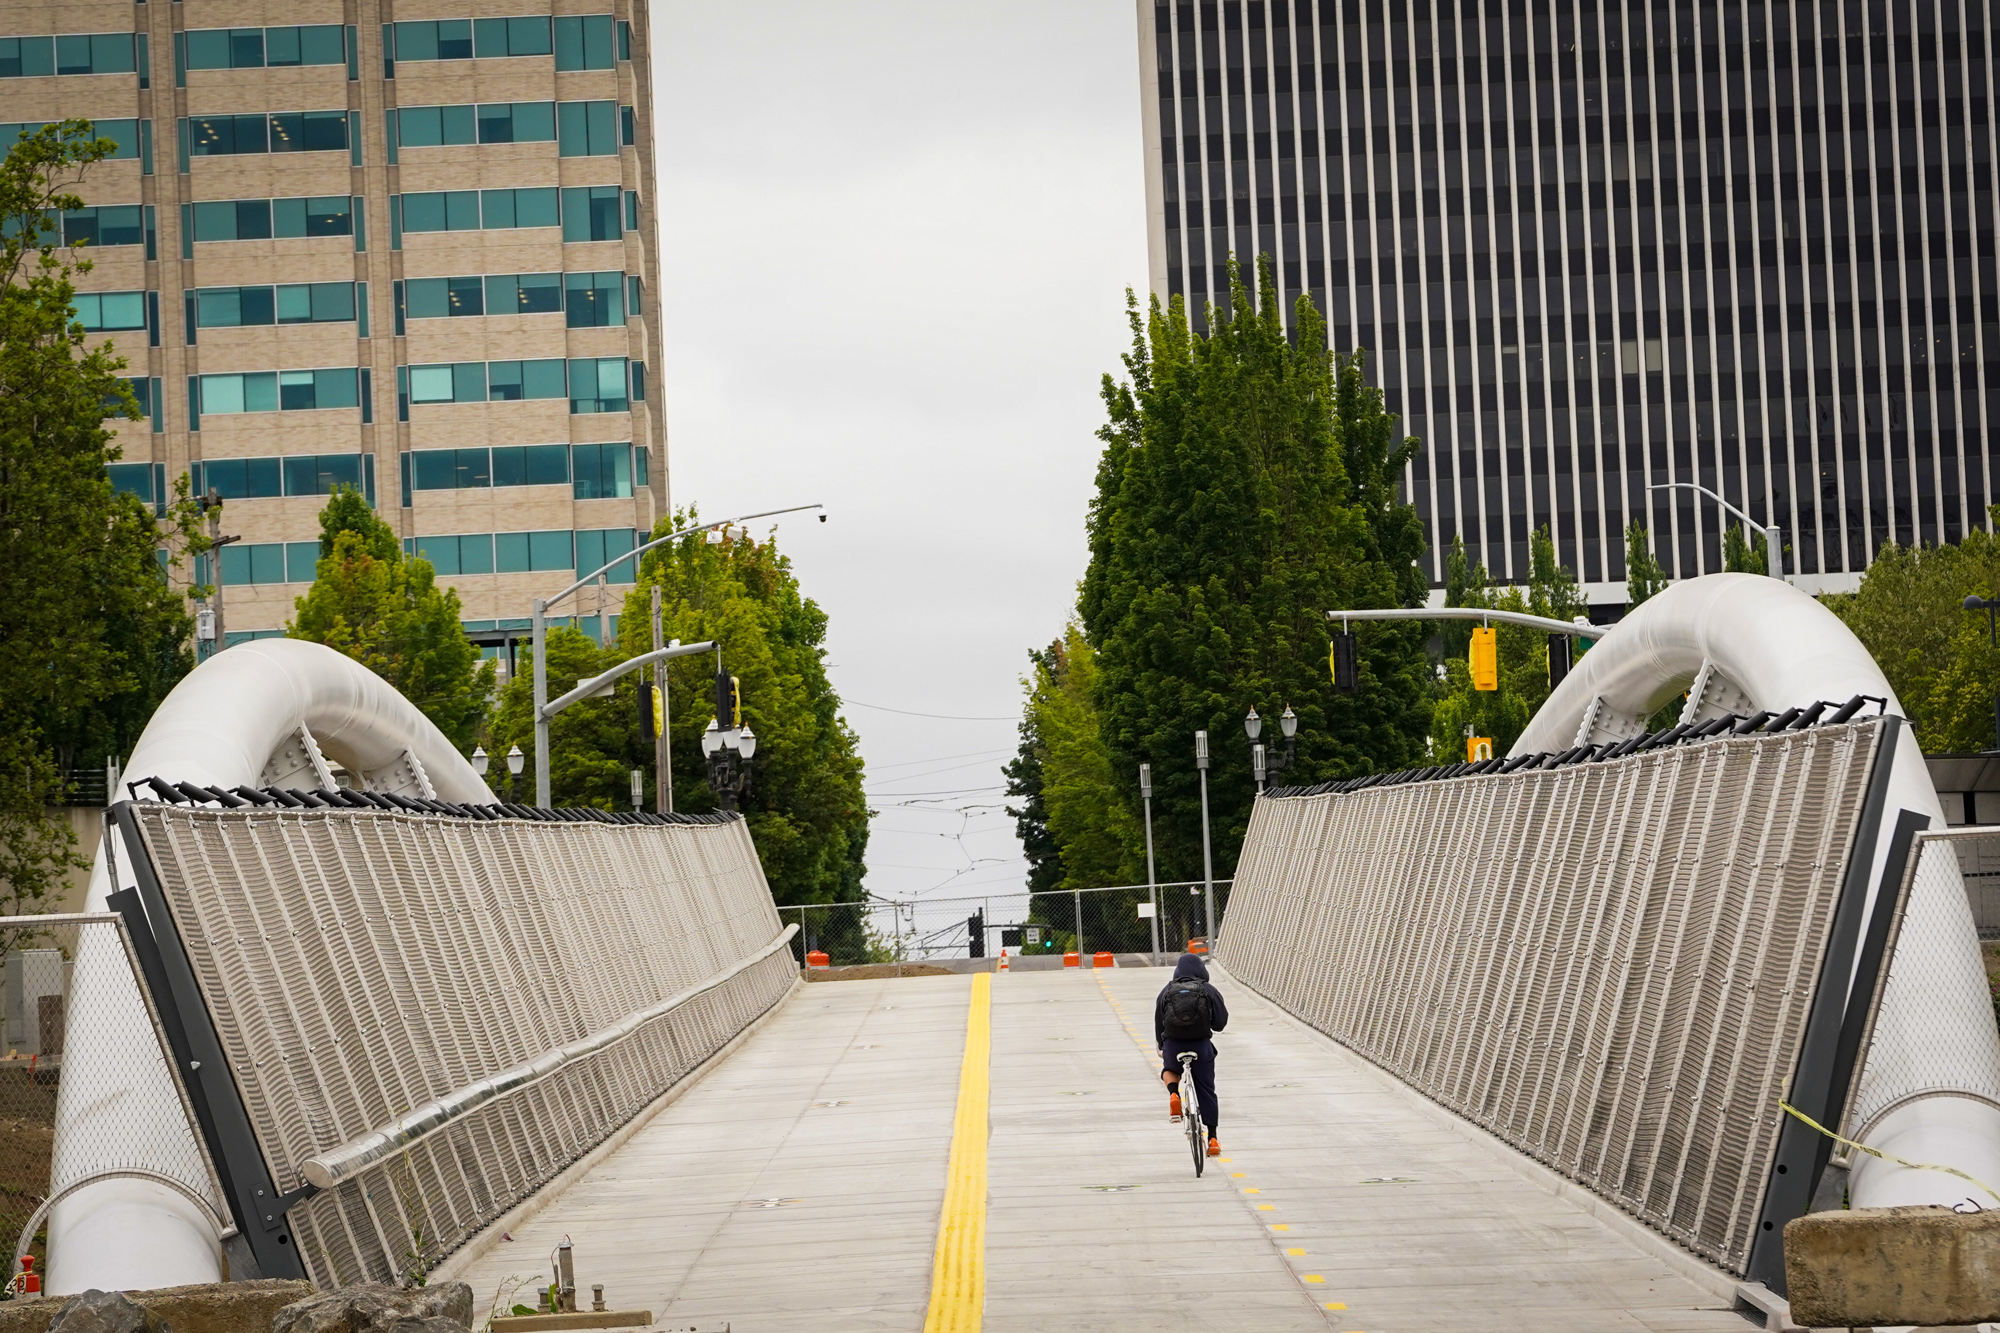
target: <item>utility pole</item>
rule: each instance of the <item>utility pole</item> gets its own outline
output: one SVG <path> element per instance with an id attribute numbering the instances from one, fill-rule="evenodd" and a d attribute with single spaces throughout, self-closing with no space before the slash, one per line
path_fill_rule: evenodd
<path id="1" fill-rule="evenodd" d="M 655 743 L 656 789 L 656 812 L 673 813 L 673 798 L 670 750 L 668 740 L 668 669 L 665 661 L 660 661 L 653 670 L 654 684 L 659 693 L 660 713 Z M 656 651 L 663 649 L 662 588 L 656 583 L 651 589 L 651 632 L 652 648 Z"/>
<path id="2" fill-rule="evenodd" d="M 1206 778 L 1209 765 L 1208 734 L 1204 729 L 1195 732 L 1197 766 L 1199 775 L 1202 813 L 1202 837 L 1204 878 L 1205 946 L 1212 954 L 1215 920 L 1209 807 Z"/>
<path id="3" fill-rule="evenodd" d="M 221 558 L 223 548 L 240 540 L 240 535 L 223 536 L 220 532 L 220 520 L 223 502 L 216 488 L 210 487 L 198 502 L 208 518 L 211 558 L 211 571 L 214 590 L 210 600 L 212 615 L 212 640 L 211 657 L 226 646 Z"/>
<path id="4" fill-rule="evenodd" d="M 536 771 L 534 804 L 540 808 L 548 807 L 551 797 L 551 784 L 548 751 L 550 729 L 545 707 L 547 697 L 546 636 L 547 604 L 544 599 L 535 599 L 532 604 L 534 721 L 534 738 Z"/>

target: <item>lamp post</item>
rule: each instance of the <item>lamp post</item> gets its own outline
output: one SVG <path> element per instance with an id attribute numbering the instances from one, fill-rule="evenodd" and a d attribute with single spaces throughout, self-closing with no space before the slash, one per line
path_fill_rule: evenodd
<path id="1" fill-rule="evenodd" d="M 1150 763 L 1142 763 L 1138 769 L 1144 817 L 1149 900 L 1152 906 L 1151 927 L 1152 960 L 1155 966 L 1160 964 L 1161 943 L 1158 893 L 1150 812 L 1152 789 Z"/>
<path id="2" fill-rule="evenodd" d="M 703 733 L 701 744 L 708 769 L 709 782 L 717 797 L 719 806 L 725 811 L 736 811 L 738 800 L 747 793 L 751 782 L 752 760 L 757 747 L 757 738 L 749 725 L 724 730 L 716 719 L 712 719 Z"/>
<path id="3" fill-rule="evenodd" d="M 1287 706 L 1281 716 L 1280 725 L 1285 747 L 1280 755 L 1267 753 L 1266 747 L 1258 742 L 1263 722 L 1253 705 L 1244 719 L 1244 731 L 1252 743 L 1253 771 L 1259 795 L 1264 792 L 1268 776 L 1290 769 L 1295 761 L 1296 734 L 1298 723 L 1297 715 Z"/>
<path id="4" fill-rule="evenodd" d="M 1762 530 L 1767 542 L 1767 571 L 1770 578 L 1782 579 L 1782 557 L 1779 528 L 1775 525 L 1759 525 L 1751 515 L 1731 504 L 1715 491 L 1692 482 L 1670 482 L 1650 485 L 1648 491 L 1679 488 L 1692 489 L 1715 500 L 1719 507 L 1741 519 L 1749 530 Z"/>
<path id="5" fill-rule="evenodd" d="M 517 781 L 525 766 L 526 756 L 516 743 L 510 749 L 506 757 L 506 761 L 509 772 L 508 792 L 510 801 L 514 800 Z"/>
<path id="6" fill-rule="evenodd" d="M 1215 919 L 1209 810 L 1206 776 L 1209 766 L 1208 732 L 1199 729 L 1195 734 L 1196 760 L 1200 785 L 1204 882 L 1204 939 L 1212 951 Z"/>
<path id="7" fill-rule="evenodd" d="M 1985 610 L 1989 618 L 1989 642 L 1996 650 L 2000 650 L 2000 630 L 1996 630 L 1995 610 L 2000 607 L 2000 598 L 1988 599 L 1969 594 L 1963 601 L 1963 608 L 1968 611 Z M 1995 748 L 2000 750 L 2000 693 L 1996 693 L 1994 700 L 1995 738 Z"/>
<path id="8" fill-rule="evenodd" d="M 614 558 L 549 598 L 537 598 L 532 601 L 533 715 L 535 728 L 536 804 L 546 808 L 550 799 L 550 772 L 548 750 L 549 720 L 558 709 L 547 701 L 546 636 L 549 608 L 608 573 L 612 568 L 630 561 L 636 570 L 638 558 L 648 551 L 699 532 L 731 530 L 740 535 L 747 531 L 738 525 L 759 518 L 825 508 L 814 504 L 739 516 L 717 522 L 704 523 L 656 538 Z M 661 659 L 650 654 L 632 661 L 644 666 Z M 605 681 L 625 673 L 615 672 L 596 679 Z M 826 514 L 822 513 L 819 521 L 826 522 Z"/>

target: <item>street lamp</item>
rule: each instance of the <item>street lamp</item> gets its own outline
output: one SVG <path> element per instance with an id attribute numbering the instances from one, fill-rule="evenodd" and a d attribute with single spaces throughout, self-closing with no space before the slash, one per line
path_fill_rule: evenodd
<path id="1" fill-rule="evenodd" d="M 713 717 L 701 737 L 701 746 L 707 766 L 709 782 L 722 810 L 734 811 L 741 797 L 747 793 L 751 783 L 752 760 L 757 748 L 757 738 L 749 726 L 725 729 Z"/>
<path id="2" fill-rule="evenodd" d="M 490 761 L 489 756 L 482 746 L 476 746 L 471 758 L 471 763 L 476 773 L 483 778 L 488 772 Z"/>
<path id="3" fill-rule="evenodd" d="M 1291 768 L 1295 761 L 1295 740 L 1298 723 L 1296 715 L 1288 705 L 1279 719 L 1284 743 L 1283 754 L 1268 754 L 1265 745 L 1256 743 L 1261 733 L 1263 722 L 1253 705 L 1242 723 L 1247 736 L 1252 743 L 1253 759 L 1253 773 L 1259 793 L 1265 789 L 1267 777 Z"/>
<path id="4" fill-rule="evenodd" d="M 549 720 L 573 699 L 568 697 L 553 703 L 547 699 L 546 636 L 549 608 L 628 560 L 636 571 L 638 558 L 648 551 L 703 531 L 711 533 L 710 541 L 720 542 L 716 534 L 725 530 L 747 536 L 747 528 L 740 526 L 752 519 L 822 509 L 822 505 L 814 504 L 739 516 L 717 522 L 704 523 L 656 538 L 616 557 L 550 597 L 532 600 L 533 718 L 535 729 L 536 805 L 546 807 L 550 800 Z M 671 650 L 633 659 L 595 679 L 597 685 L 606 686 L 625 673 L 681 653 Z M 702 645 L 687 651 L 701 651 L 713 645 Z"/>
<path id="5" fill-rule="evenodd" d="M 506 762 L 509 773 L 508 791 L 510 800 L 514 798 L 517 779 L 524 769 L 526 757 L 518 744 L 514 744 L 506 756 Z"/>
<path id="6" fill-rule="evenodd" d="M 2000 649 L 2000 630 L 1996 630 L 1995 610 L 2000 607 L 2000 599 L 1988 599 L 1969 594 L 1963 601 L 1963 609 L 1970 611 L 1985 610 L 1989 618 L 1989 641 L 1996 649 Z M 1995 731 L 1995 748 L 2000 750 L 2000 693 L 1996 693 L 1994 701 Z"/>
<path id="7" fill-rule="evenodd" d="M 1205 926 L 1204 937 L 1208 947 L 1212 949 L 1215 918 L 1209 809 L 1206 776 L 1209 766 L 1208 732 L 1199 729 L 1195 734 L 1196 760 L 1200 783 L 1204 884 L 1204 912 Z"/>
<path id="8" fill-rule="evenodd" d="M 1749 529 L 1762 531 L 1767 540 L 1767 571 L 1770 578 L 1782 579 L 1782 555 L 1780 541 L 1780 529 L 1775 525 L 1759 525 L 1751 515 L 1731 504 L 1715 491 L 1692 482 L 1669 482 L 1649 486 L 1648 491 L 1679 488 L 1692 489 L 1713 499 L 1724 510 L 1740 518 Z"/>

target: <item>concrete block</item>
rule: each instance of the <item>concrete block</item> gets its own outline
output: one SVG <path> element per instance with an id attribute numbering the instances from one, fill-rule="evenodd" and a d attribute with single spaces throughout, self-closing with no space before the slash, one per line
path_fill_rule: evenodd
<path id="1" fill-rule="evenodd" d="M 1821 1212 L 1795 1219 L 1785 1227 L 1784 1243 L 1787 1283 L 1792 1318 L 1809 1327 L 1970 1325 L 2000 1319 L 2000 1211 L 1961 1214 L 1939 1206 Z"/>
<path id="2" fill-rule="evenodd" d="M 569 1312 L 553 1312 L 522 1316 L 496 1316 L 490 1322 L 493 1333 L 540 1333 L 551 1330 L 595 1330 L 625 1328 L 645 1328 L 653 1323 L 652 1312 L 643 1310 L 584 1310 Z"/>

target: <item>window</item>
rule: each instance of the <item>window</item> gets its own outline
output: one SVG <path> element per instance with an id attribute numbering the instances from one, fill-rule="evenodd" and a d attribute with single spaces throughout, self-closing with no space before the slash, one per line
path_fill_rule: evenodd
<path id="1" fill-rule="evenodd" d="M 580 530 L 575 533 L 576 575 L 582 577 L 590 575 L 608 562 L 633 551 L 637 544 L 635 531 L 631 528 L 597 530 Z M 605 572 L 609 583 L 636 583 L 634 562 L 625 561 Z"/>
<path id="2" fill-rule="evenodd" d="M 629 443 L 576 445 L 572 447 L 573 497 L 577 499 L 626 498 L 631 497 L 633 481 L 632 462 L 633 449 Z"/>
<path id="3" fill-rule="evenodd" d="M 409 319 L 467 316 L 553 313 L 563 310 L 563 274 L 475 275 L 407 280 L 404 284 L 403 310 Z"/>
<path id="4" fill-rule="evenodd" d="M 572 359 L 569 363 L 570 409 L 573 414 L 590 414 L 628 411 L 626 359 L 621 357 Z"/>
<path id="5" fill-rule="evenodd" d="M 122 381 L 131 393 L 142 419 L 149 419 L 151 429 L 155 434 L 162 430 L 161 418 L 163 405 L 159 378 L 133 377 Z M 105 398 L 106 419 L 123 416 L 124 402 L 112 395 Z"/>
<path id="6" fill-rule="evenodd" d="M 184 206 L 184 227 L 192 240 L 204 242 L 255 239 L 334 236 L 347 236 L 355 234 L 354 201 L 346 196 L 331 196 L 201 202 Z"/>
<path id="7" fill-rule="evenodd" d="M 618 218 L 620 190 L 615 186 L 568 187 L 562 190 L 561 208 L 564 242 L 619 240 L 622 235 Z"/>
<path id="8" fill-rule="evenodd" d="M 610 69 L 614 67 L 614 21 L 611 14 L 555 18 L 553 22 L 555 68 L 560 71 Z"/>
<path id="9" fill-rule="evenodd" d="M 317 540 L 291 543 L 237 543 L 222 547 L 220 554 L 220 583 L 225 586 L 311 582 L 315 578 L 319 546 Z"/>
<path id="10" fill-rule="evenodd" d="M 617 25 L 618 59 L 623 62 L 629 62 L 631 58 L 631 24 L 627 21 L 620 20 Z"/>
<path id="11" fill-rule="evenodd" d="M 192 157 L 343 150 L 349 148 L 348 114 L 344 109 L 268 114 L 195 116 L 182 121 L 185 151 Z"/>
<path id="12" fill-rule="evenodd" d="M 552 51 L 550 20 L 542 15 L 525 17 L 407 21 L 384 25 L 385 77 L 393 78 L 395 61 L 428 61 L 549 55 Z"/>
<path id="13" fill-rule="evenodd" d="M 620 106 L 621 130 L 621 143 L 625 146 L 633 146 L 635 142 L 635 109 L 631 106 Z"/>
<path id="14" fill-rule="evenodd" d="M 365 301 L 365 284 L 333 283 L 206 288 L 194 292 L 198 328 L 233 327 L 324 322 L 347 322 L 356 320 L 357 286 L 362 287 Z"/>
<path id="15" fill-rule="evenodd" d="M 275 411 L 311 410 L 359 406 L 361 401 L 355 368 L 328 369 L 191 376 L 191 412 L 197 423 L 201 415 L 223 415 Z"/>
<path id="16" fill-rule="evenodd" d="M 610 101 L 584 101 L 557 103 L 559 155 L 565 157 L 615 155 L 618 151 L 617 103 Z"/>
<path id="17" fill-rule="evenodd" d="M 338 65 L 348 62 L 346 32 L 339 24 L 257 28 L 205 29 L 176 34 L 176 80 L 183 87 L 188 70 L 202 70 Z"/>
<path id="18" fill-rule="evenodd" d="M 567 313 L 567 327 L 606 327 L 623 324 L 626 317 L 623 299 L 623 274 L 618 272 L 572 273 L 564 275 L 564 307 Z"/>
<path id="19" fill-rule="evenodd" d="M 168 494 L 164 464 L 140 463 L 115 463 L 107 465 L 106 472 L 115 492 L 133 495 L 153 509 L 156 516 L 163 515 Z"/>
<path id="20" fill-rule="evenodd" d="M 638 195 L 636 191 L 625 192 L 625 230 L 632 231 L 638 230 L 639 224 L 639 212 Z"/>
<path id="21" fill-rule="evenodd" d="M 143 173 L 151 174 L 151 122 L 131 119 L 107 119 L 92 122 L 98 137 L 112 140 L 116 146 L 109 160 L 141 160 Z M 35 134 L 53 122 L 44 121 L 0 123 L 0 148 L 10 147 L 19 136 Z"/>
<path id="22" fill-rule="evenodd" d="M 635 447 L 633 453 L 633 483 L 636 488 L 644 489 L 649 486 L 648 452 L 644 447 Z"/>
<path id="23" fill-rule="evenodd" d="M 392 197 L 391 222 L 392 246 L 400 248 L 402 233 L 554 226 L 560 222 L 557 188 L 538 188 L 410 193 Z"/>
<path id="24" fill-rule="evenodd" d="M 148 328 L 146 292 L 141 291 L 98 293 L 76 293 L 73 299 L 77 320 L 87 332 L 115 332 Z"/>
<path id="25" fill-rule="evenodd" d="M 503 533 L 495 534 L 496 571 L 502 573 L 573 569 L 573 534 L 568 530 Z"/>
<path id="26" fill-rule="evenodd" d="M 190 465 L 194 494 L 201 495 L 213 488 L 223 500 L 328 495 L 336 485 L 361 489 L 372 505 L 374 488 L 373 456 L 356 453 L 208 460 Z"/>
<path id="27" fill-rule="evenodd" d="M 492 534 L 461 534 L 419 538 L 415 540 L 415 555 L 429 561 L 437 574 L 445 576 L 494 573 L 494 539 Z"/>
<path id="28" fill-rule="evenodd" d="M 560 485 L 569 483 L 569 447 L 558 444 L 482 448 L 418 450 L 404 455 L 405 475 L 411 490 L 448 490 L 531 485 Z"/>
<path id="29" fill-rule="evenodd" d="M 65 211 L 61 217 L 62 243 L 70 246 L 86 244 L 98 247 L 141 244 L 144 239 L 142 205 L 98 206 Z"/>
<path id="30" fill-rule="evenodd" d="M 390 142 L 400 148 L 526 142 L 548 142 L 556 139 L 554 102 L 523 102 L 405 107 L 390 113 Z"/>
<path id="31" fill-rule="evenodd" d="M 31 77 L 54 75 L 127 74 L 144 72 L 144 34 L 114 33 L 0 38 L 0 78 Z"/>
<path id="32" fill-rule="evenodd" d="M 402 367 L 398 370 L 401 419 L 407 420 L 409 406 L 490 401 L 515 401 L 533 399 L 561 399 L 564 395 L 564 362 L 558 358 L 533 360 L 430 364 Z"/>

